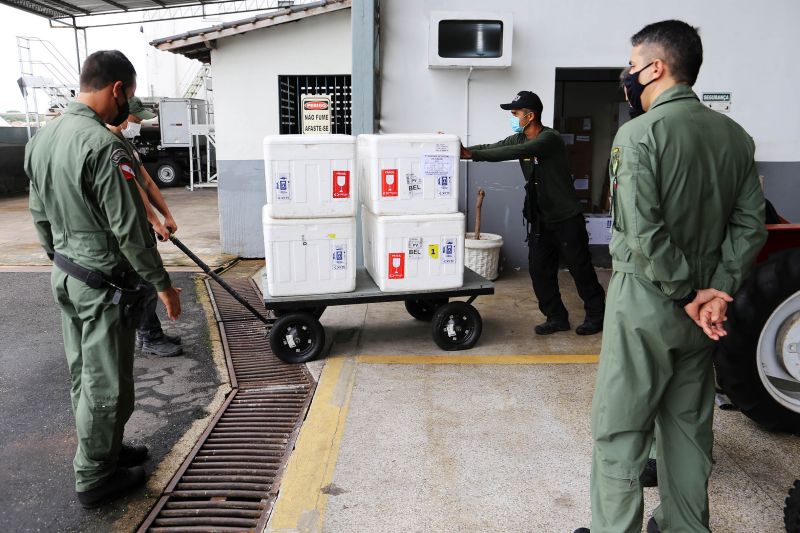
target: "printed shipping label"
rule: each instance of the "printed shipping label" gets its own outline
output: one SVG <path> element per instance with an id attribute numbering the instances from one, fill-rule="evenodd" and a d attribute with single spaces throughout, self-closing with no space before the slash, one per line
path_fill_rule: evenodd
<path id="1" fill-rule="evenodd" d="M 437 198 L 448 198 L 452 196 L 452 177 L 448 176 L 441 176 L 437 178 L 436 195 Z"/>
<path id="2" fill-rule="evenodd" d="M 452 155 L 436 154 L 424 154 L 422 158 L 421 166 L 423 175 L 432 177 L 447 176 L 451 177 L 453 174 L 453 163 L 454 159 Z"/>
<path id="3" fill-rule="evenodd" d="M 409 193 L 411 197 L 417 197 L 422 196 L 423 192 L 423 184 L 422 177 L 418 176 L 413 173 L 407 173 L 406 177 Z"/>
<path id="4" fill-rule="evenodd" d="M 388 279 L 404 279 L 404 273 L 405 253 L 388 253 Z"/>
<path id="5" fill-rule="evenodd" d="M 444 143 L 437 143 L 435 146 L 435 152 L 439 152 L 448 153 L 450 150 L 448 145 Z"/>
<path id="6" fill-rule="evenodd" d="M 423 251 L 422 250 L 423 238 L 409 238 L 408 243 L 408 260 L 417 260 L 421 259 Z"/>
<path id="7" fill-rule="evenodd" d="M 333 198 L 350 198 L 350 171 L 334 170 L 332 175 L 333 177 Z"/>
<path id="8" fill-rule="evenodd" d="M 275 196 L 277 201 L 291 201 L 291 178 L 289 174 L 285 173 L 276 174 L 275 187 Z"/>
<path id="9" fill-rule="evenodd" d="M 332 260 L 332 271 L 343 271 L 347 269 L 347 245 L 336 245 L 333 247 Z"/>
<path id="10" fill-rule="evenodd" d="M 456 240 L 453 238 L 446 238 L 442 240 L 441 253 L 441 264 L 454 264 L 456 261 Z"/>
<path id="11" fill-rule="evenodd" d="M 382 169 L 381 174 L 382 196 L 385 197 L 398 197 L 398 169 Z"/>

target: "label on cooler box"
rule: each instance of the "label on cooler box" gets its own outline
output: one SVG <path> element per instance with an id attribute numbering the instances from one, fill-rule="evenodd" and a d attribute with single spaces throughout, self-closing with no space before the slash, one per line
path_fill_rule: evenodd
<path id="1" fill-rule="evenodd" d="M 436 195 L 437 198 L 448 198 L 452 196 L 452 176 L 440 176 L 437 178 Z"/>
<path id="2" fill-rule="evenodd" d="M 275 184 L 275 197 L 277 201 L 291 201 L 291 176 L 287 173 L 280 173 L 276 175 Z"/>
<path id="3" fill-rule="evenodd" d="M 453 156 L 444 154 L 427 154 L 422 156 L 421 166 L 423 175 L 436 177 L 441 176 L 452 176 L 453 170 Z"/>
<path id="4" fill-rule="evenodd" d="M 448 153 L 450 149 L 449 148 L 448 144 L 444 143 L 437 143 L 434 148 L 435 152 L 441 152 Z"/>
<path id="5" fill-rule="evenodd" d="M 422 196 L 423 192 L 423 182 L 421 177 L 413 173 L 409 173 L 405 175 L 408 186 L 409 194 L 412 197 L 417 197 Z"/>
<path id="6" fill-rule="evenodd" d="M 398 197 L 398 169 L 381 169 L 381 177 L 382 197 Z"/>
<path id="7" fill-rule="evenodd" d="M 441 253 L 441 264 L 455 264 L 456 260 L 456 240 L 453 238 L 446 238 L 442 240 Z"/>
<path id="8" fill-rule="evenodd" d="M 408 260 L 417 260 L 421 259 L 423 252 L 422 250 L 423 240 L 422 238 L 409 238 L 408 243 Z"/>
<path id="9" fill-rule="evenodd" d="M 428 245 L 428 255 L 433 259 L 438 259 L 439 257 L 439 245 L 437 244 L 432 244 Z"/>
<path id="10" fill-rule="evenodd" d="M 336 245 L 333 247 L 332 260 L 332 265 L 331 269 L 334 271 L 343 271 L 347 269 L 347 249 L 346 245 Z"/>
<path id="11" fill-rule="evenodd" d="M 350 198 L 350 171 L 342 170 L 334 170 L 332 174 L 333 180 L 333 198 Z"/>
<path id="12" fill-rule="evenodd" d="M 404 279 L 404 273 L 405 253 L 388 253 L 388 279 Z"/>

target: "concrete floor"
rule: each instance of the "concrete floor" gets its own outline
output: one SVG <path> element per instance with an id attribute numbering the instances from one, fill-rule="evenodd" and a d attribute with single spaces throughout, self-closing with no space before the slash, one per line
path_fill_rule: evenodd
<path id="1" fill-rule="evenodd" d="M 216 189 L 199 189 L 191 192 L 183 188 L 170 188 L 161 190 L 179 227 L 176 235 L 209 266 L 216 267 L 231 261 L 234 257 L 222 253 L 219 238 L 219 220 Z M 50 264 L 39 243 L 28 208 L 28 198 L 26 194 L 9 197 L 0 197 L 0 267 L 45 266 Z M 159 243 L 158 247 L 165 265 L 169 267 L 194 267 L 194 263 L 171 243 Z"/>
<path id="2" fill-rule="evenodd" d="M 472 531 L 568 532 L 589 524 L 590 408 L 597 366 L 575 355 L 598 354 L 601 337 L 580 338 L 570 331 L 542 339 L 534 336 L 531 328 L 541 320 L 526 275 L 518 272 L 499 281 L 496 295 L 476 300 L 484 319 L 484 335 L 472 351 L 444 354 L 430 341 L 429 325 L 409 318 L 401 303 L 329 308 L 321 320 L 334 340 L 329 357 L 310 365 L 321 381 L 283 482 L 269 531 L 383 532 Z M 715 467 L 710 486 L 712 530 L 720 532 L 782 532 L 783 498 L 800 471 L 800 439 L 765 432 L 737 411 L 716 411 Z M 562 272 L 561 286 L 575 323 L 583 318 L 570 277 Z M 646 489 L 646 519 L 658 502 L 657 489 Z M 599 273 L 606 284 L 608 272 Z"/>

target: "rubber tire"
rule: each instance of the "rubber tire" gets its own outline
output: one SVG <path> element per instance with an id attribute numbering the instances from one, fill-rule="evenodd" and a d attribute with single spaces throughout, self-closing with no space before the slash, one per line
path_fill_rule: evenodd
<path id="1" fill-rule="evenodd" d="M 791 488 L 785 501 L 784 514 L 784 522 L 787 533 L 800 533 L 800 480 L 796 480 Z"/>
<path id="2" fill-rule="evenodd" d="M 480 338 L 482 331 L 482 320 L 480 314 L 473 306 L 462 301 L 454 301 L 443 305 L 436 310 L 432 322 L 432 332 L 435 343 L 443 350 L 447 351 L 466 350 L 472 348 Z M 451 316 L 463 316 L 467 318 L 466 324 L 471 328 L 470 334 L 461 339 L 454 340 L 445 333 L 446 326 Z"/>
<path id="3" fill-rule="evenodd" d="M 179 164 L 173 160 L 160 160 L 156 165 L 155 173 L 151 176 L 157 185 L 162 188 L 173 187 L 180 185 L 182 174 L 182 170 Z M 165 179 L 171 173 L 171 179 Z"/>
<path id="4" fill-rule="evenodd" d="M 289 363 L 303 363 L 313 360 L 321 354 L 325 345 L 325 331 L 318 319 L 307 313 L 290 313 L 276 320 L 270 329 L 269 336 L 270 345 L 274 354 L 283 361 Z M 305 327 L 306 334 L 311 342 L 302 350 L 294 349 L 285 344 L 285 338 L 288 328 L 296 328 Z"/>
<path id="5" fill-rule="evenodd" d="M 318 306 L 314 307 L 291 309 L 276 309 L 272 310 L 273 315 L 276 319 L 287 315 L 291 313 L 302 313 L 309 314 L 313 316 L 318 319 L 322 316 L 327 307 L 328 306 Z"/>
<path id="6" fill-rule="evenodd" d="M 769 260 L 756 267 L 734 296 L 734 301 L 728 309 L 728 320 L 724 327 L 728 334 L 717 343 L 714 353 L 714 364 L 718 383 L 723 391 L 744 414 L 768 430 L 795 433 L 800 432 L 800 415 L 784 407 L 772 398 L 764 387 L 758 374 L 756 353 L 760 335 L 768 319 L 776 308 L 789 297 L 800 289 L 800 248 L 782 251 L 771 256 Z"/>
<path id="7" fill-rule="evenodd" d="M 417 320 L 430 322 L 433 318 L 436 310 L 443 305 L 448 303 L 448 298 L 434 298 L 430 299 L 418 298 L 405 300 L 405 308 L 410 315 Z"/>

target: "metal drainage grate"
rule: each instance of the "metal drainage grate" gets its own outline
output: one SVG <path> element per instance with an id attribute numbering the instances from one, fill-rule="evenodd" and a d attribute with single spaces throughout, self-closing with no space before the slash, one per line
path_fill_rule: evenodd
<path id="1" fill-rule="evenodd" d="M 166 489 L 164 494 L 140 528 L 139 533 L 206 531 L 224 532 L 261 531 L 265 527 L 277 494 L 276 482 L 282 474 L 312 397 L 314 383 L 304 365 L 289 365 L 279 360 L 270 351 L 263 322 L 249 319 L 250 314 L 218 286 L 209 286 L 234 389 Z M 263 306 L 257 286 L 246 279 L 232 279 L 227 281 L 257 308 Z"/>
<path id="2" fill-rule="evenodd" d="M 213 281 L 206 280 L 206 285 L 217 322 L 253 320 L 253 316 L 237 301 L 228 293 Z M 255 308 L 260 310 L 265 308 L 260 290 L 252 279 L 247 278 L 224 279 L 230 286 Z M 271 314 L 264 310 L 266 316 L 271 319 Z"/>

